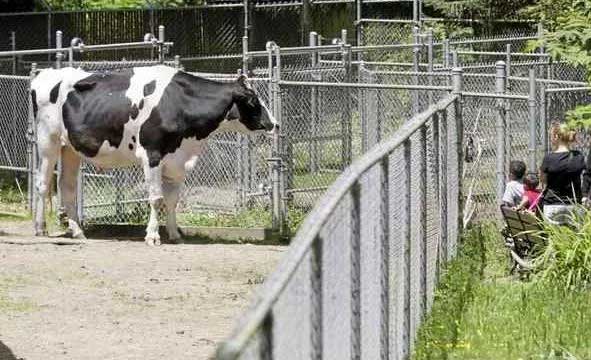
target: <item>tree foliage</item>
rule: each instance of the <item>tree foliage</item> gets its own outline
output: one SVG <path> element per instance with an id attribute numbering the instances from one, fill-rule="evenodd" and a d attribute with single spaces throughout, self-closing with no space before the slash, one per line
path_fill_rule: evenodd
<path id="1" fill-rule="evenodd" d="M 573 65 L 585 67 L 591 75 L 591 2 L 587 0 L 540 0 L 537 4 L 528 9 L 527 12 L 537 17 L 544 25 L 547 30 L 544 35 L 543 44 L 535 44 L 544 46 L 554 59 L 564 61 Z M 583 105 L 567 113 L 567 119 L 573 127 L 591 128 L 591 105 Z"/>
<path id="2" fill-rule="evenodd" d="M 487 21 L 494 20 L 515 18 L 519 16 L 520 11 L 526 7 L 535 3 L 535 0 L 424 0 L 425 5 L 433 8 L 447 18 L 478 19 Z"/>
<path id="3" fill-rule="evenodd" d="M 173 7 L 193 5 L 198 5 L 202 2 L 198 0 L 46 0 L 53 10 L 66 10 L 89 9 L 109 9 L 132 8 L 147 8 L 152 7 L 156 8 L 167 7 Z"/>

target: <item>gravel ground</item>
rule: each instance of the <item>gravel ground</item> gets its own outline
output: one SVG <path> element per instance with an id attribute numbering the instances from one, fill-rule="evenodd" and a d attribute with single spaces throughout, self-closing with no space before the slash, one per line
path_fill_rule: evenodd
<path id="1" fill-rule="evenodd" d="M 30 235 L 31 224 L 27 222 L 12 222 L 3 220 L 0 224 L 0 360 L 28 359 L 77 359 L 207 359 L 212 353 L 217 342 L 223 339 L 233 327 L 237 316 L 246 306 L 253 290 L 273 268 L 285 247 L 273 246 L 209 244 L 203 245 L 167 245 L 151 248 L 138 241 L 120 241 L 88 240 L 81 244 L 55 245 L 56 238 L 35 238 Z"/>

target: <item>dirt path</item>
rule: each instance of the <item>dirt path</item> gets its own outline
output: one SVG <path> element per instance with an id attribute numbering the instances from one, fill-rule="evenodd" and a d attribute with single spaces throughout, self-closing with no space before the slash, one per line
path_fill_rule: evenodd
<path id="1" fill-rule="evenodd" d="M 28 223 L 5 222 L 0 222 L 0 229 L 5 233 L 0 236 L 0 360 L 28 359 L 77 359 L 206 359 L 212 352 L 216 343 L 226 336 L 234 324 L 236 315 L 247 305 L 250 293 L 274 267 L 284 248 L 275 246 L 237 245 L 165 245 L 155 248 L 146 247 L 142 242 L 90 240 L 83 244 L 71 245 L 35 244 L 6 244 L 13 241 L 26 243 L 38 240 L 22 233 L 31 227 Z"/>

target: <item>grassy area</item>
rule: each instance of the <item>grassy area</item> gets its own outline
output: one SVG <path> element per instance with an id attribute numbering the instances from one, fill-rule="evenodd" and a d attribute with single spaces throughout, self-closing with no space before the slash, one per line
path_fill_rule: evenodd
<path id="1" fill-rule="evenodd" d="M 431 314 L 420 331 L 413 358 L 414 359 L 591 359 L 591 291 L 570 291 L 547 282 L 524 282 L 508 276 L 508 261 L 496 229 L 489 225 L 468 230 L 457 259 L 450 264 L 437 291 Z"/>
<path id="2" fill-rule="evenodd" d="M 18 286 L 23 284 L 23 279 L 7 278 L 0 278 L 0 312 L 28 312 L 33 311 L 37 309 L 36 305 L 28 301 L 20 300 L 14 300 L 9 297 L 8 292 L 10 289 Z"/>
<path id="3" fill-rule="evenodd" d="M 271 213 L 269 209 L 262 207 L 254 207 L 254 208 L 242 210 L 235 214 L 228 214 L 213 212 L 199 212 L 179 214 L 179 223 L 190 226 L 219 227 L 262 228 L 270 228 L 272 223 Z M 299 226 L 306 216 L 307 212 L 298 208 L 290 207 L 288 216 L 289 220 L 288 225 L 291 233 L 295 234 Z"/>

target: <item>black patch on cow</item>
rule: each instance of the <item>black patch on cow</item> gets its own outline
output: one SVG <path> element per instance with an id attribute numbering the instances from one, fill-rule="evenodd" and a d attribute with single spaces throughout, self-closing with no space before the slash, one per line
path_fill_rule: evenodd
<path id="1" fill-rule="evenodd" d="M 236 84 L 226 84 L 201 78 L 182 72 L 177 72 L 165 89 L 158 105 L 153 108 L 148 118 L 141 126 L 139 139 L 140 145 L 146 149 L 151 167 L 157 166 L 162 158 L 168 153 L 172 153 L 179 148 L 183 139 L 188 138 L 204 139 L 218 127 L 233 103 L 233 95 Z"/>
<path id="2" fill-rule="evenodd" d="M 130 143 L 128 146 L 129 148 L 129 150 L 133 150 L 134 146 L 134 145 Z"/>
<path id="3" fill-rule="evenodd" d="M 156 80 L 152 80 L 151 82 L 145 85 L 144 84 L 143 93 L 144 97 L 151 95 L 155 90 L 156 86 Z"/>
<path id="4" fill-rule="evenodd" d="M 125 124 L 129 121 L 132 111 L 131 101 L 125 95 L 130 83 L 131 71 L 124 71 L 105 74 L 93 74 L 74 85 L 75 90 L 70 92 L 62 108 L 63 121 L 68 133 L 69 140 L 75 149 L 88 157 L 95 157 L 104 141 L 108 141 L 111 146 L 118 147 L 121 143 Z M 95 84 L 90 87 L 86 84 Z"/>
<path id="5" fill-rule="evenodd" d="M 133 104 L 132 108 L 130 113 L 131 119 L 135 120 L 139 114 L 139 111 L 137 105 Z"/>
<path id="6" fill-rule="evenodd" d="M 144 105 L 144 99 L 141 99 L 139 103 L 139 108 L 140 110 L 143 109 Z"/>
<path id="7" fill-rule="evenodd" d="M 156 167 L 167 153 L 172 153 L 180 147 L 182 140 L 187 138 L 204 139 L 212 133 L 235 105 L 240 121 L 251 130 L 261 130 L 265 128 L 264 121 L 268 122 L 267 126 L 273 126 L 269 119 L 261 117 L 262 107 L 254 91 L 247 89 L 243 83 L 222 83 L 198 77 L 182 72 L 177 72 L 166 87 L 158 104 L 151 111 L 149 116 L 140 128 L 139 143 L 146 149 L 150 167 Z"/>
<path id="8" fill-rule="evenodd" d="M 31 97 L 33 112 L 34 118 L 38 117 L 37 116 L 38 110 L 38 106 L 36 96 L 36 92 L 35 90 L 31 90 Z"/>
<path id="9" fill-rule="evenodd" d="M 131 138 L 134 143 L 136 142 L 136 137 L 135 136 L 131 136 L 133 137 Z"/>
<path id="10" fill-rule="evenodd" d="M 50 92 L 50 96 L 49 99 L 51 103 L 55 104 L 59 95 L 59 90 L 61 83 L 61 81 L 54 86 Z"/>

